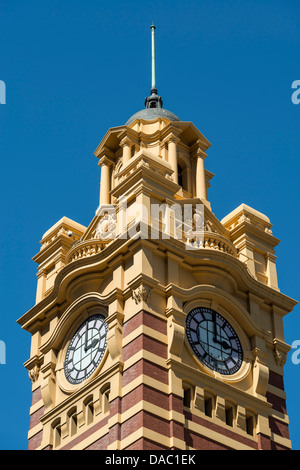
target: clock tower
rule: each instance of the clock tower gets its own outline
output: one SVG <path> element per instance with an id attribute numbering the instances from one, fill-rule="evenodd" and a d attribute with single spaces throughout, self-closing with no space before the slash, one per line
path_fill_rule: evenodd
<path id="1" fill-rule="evenodd" d="M 94 152 L 101 170 L 100 204 L 88 228 L 64 216 L 42 236 L 40 252 L 32 259 L 38 264 L 36 304 L 17 321 L 32 335 L 30 357 L 25 364 L 32 382 L 32 404 L 30 410 L 29 449 L 78 450 L 189 450 L 212 449 L 270 450 L 291 448 L 282 369 L 290 347 L 284 341 L 283 318 L 297 303 L 280 292 L 277 281 L 275 248 L 280 241 L 273 235 L 269 217 L 243 203 L 220 221 L 213 212 L 208 195 L 212 173 L 205 168 L 207 152 L 211 144 L 192 122 L 186 122 L 164 108 L 156 87 L 154 35 L 156 29 L 152 24 L 152 88 L 144 109 L 136 113 L 123 125 L 109 129 Z"/>

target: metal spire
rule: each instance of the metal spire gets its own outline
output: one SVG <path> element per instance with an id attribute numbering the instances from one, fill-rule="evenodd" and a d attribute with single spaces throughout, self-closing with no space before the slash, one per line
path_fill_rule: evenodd
<path id="1" fill-rule="evenodd" d="M 157 93 L 156 86 L 156 72 L 155 53 L 155 30 L 156 28 L 153 23 L 150 28 L 151 28 L 152 44 L 152 80 L 151 93 L 152 91 L 152 90 L 156 90 Z"/>
<path id="2" fill-rule="evenodd" d="M 156 80 L 156 68 L 155 45 L 155 30 L 156 28 L 153 23 L 150 27 L 151 31 L 151 50 L 152 68 L 152 72 L 151 89 L 150 91 L 151 95 L 147 98 L 145 100 L 145 107 L 148 108 L 161 108 L 163 107 L 163 103 L 161 97 L 157 95 Z"/>

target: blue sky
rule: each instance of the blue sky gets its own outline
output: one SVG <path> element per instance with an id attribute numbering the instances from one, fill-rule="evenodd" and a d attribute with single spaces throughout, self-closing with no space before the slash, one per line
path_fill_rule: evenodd
<path id="1" fill-rule="evenodd" d="M 300 4 L 297 0 L 237 1 L 209 0 L 118 1 L 72 0 L 64 1 L 0 0 L 0 79 L 6 83 L 6 105 L 0 105 L 0 128 L 1 184 L 0 279 L 2 306 L 0 318 L 0 339 L 6 343 L 6 365 L 0 363 L 0 449 L 26 449 L 32 386 L 23 365 L 30 355 L 30 337 L 15 321 L 35 304 L 36 267 L 31 258 L 39 251 L 42 234 L 64 215 L 84 225 L 88 225 L 98 205 L 99 171 L 93 152 L 108 129 L 125 123 L 130 116 L 143 107 L 151 87 L 150 24 L 156 24 L 157 86 L 165 106 L 183 120 L 192 121 L 212 144 L 206 160 L 206 168 L 215 173 L 209 193 L 213 211 L 219 220 L 243 202 L 264 213 L 272 220 L 274 235 L 282 240 L 277 249 L 277 266 L 280 290 L 285 294 L 299 300 L 299 250 L 297 236 L 299 232 L 298 206 L 299 202 L 300 106 L 291 102 L 293 80 L 300 80 L 299 58 L 300 42 Z M 294 449 L 300 449 L 298 391 L 300 387 L 300 366 L 292 363 L 290 352 L 285 367 L 285 381 L 291 437 Z M 299 305 L 285 319 L 286 341 L 290 344 L 300 338 Z"/>

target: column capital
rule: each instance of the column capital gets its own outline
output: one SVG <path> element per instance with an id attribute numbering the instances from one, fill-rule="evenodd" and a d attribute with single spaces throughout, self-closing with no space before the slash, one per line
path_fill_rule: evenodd
<path id="1" fill-rule="evenodd" d="M 100 159 L 98 165 L 101 166 L 105 165 L 109 167 L 110 166 L 114 164 L 113 160 L 106 154 L 104 154 Z"/>
<path id="2" fill-rule="evenodd" d="M 203 142 L 199 139 L 198 139 L 192 144 L 191 149 L 191 156 L 192 160 L 196 161 L 198 158 L 199 157 L 200 157 L 204 159 L 208 156 L 204 150 L 206 150 L 207 149 L 203 146 Z"/>
<path id="3" fill-rule="evenodd" d="M 180 142 L 180 139 L 177 134 L 173 131 L 172 131 L 166 136 L 165 136 L 162 142 L 162 145 L 168 144 L 168 143 L 172 142 L 176 144 Z"/>
<path id="4" fill-rule="evenodd" d="M 274 253 L 270 252 L 266 252 L 265 255 L 266 260 L 268 260 L 275 263 L 277 258 L 277 257 Z"/>
<path id="5" fill-rule="evenodd" d="M 122 147 L 123 147 L 127 145 L 127 146 L 131 147 L 136 144 L 134 142 L 128 135 L 125 135 L 121 140 L 119 144 L 121 148 Z"/>
<path id="6" fill-rule="evenodd" d="M 37 273 L 36 274 L 36 275 L 38 279 L 42 277 L 47 275 L 47 269 L 45 268 L 39 268 Z"/>
<path id="7" fill-rule="evenodd" d="M 113 151 L 109 148 L 107 147 L 103 147 L 101 151 L 97 156 L 99 159 L 98 165 L 108 164 L 109 165 L 113 163 L 114 161 L 115 155 Z"/>
<path id="8" fill-rule="evenodd" d="M 200 146 L 197 149 L 196 155 L 197 153 L 197 158 L 199 158 L 199 157 L 203 159 L 204 160 L 207 156 L 207 154 L 202 150 Z"/>

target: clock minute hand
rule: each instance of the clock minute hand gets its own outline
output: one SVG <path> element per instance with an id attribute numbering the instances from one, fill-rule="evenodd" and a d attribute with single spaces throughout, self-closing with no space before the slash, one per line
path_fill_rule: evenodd
<path id="1" fill-rule="evenodd" d="M 85 352 L 87 351 L 88 347 L 87 345 L 88 341 L 88 324 L 86 321 L 86 327 L 85 340 L 85 344 L 84 348 Z"/>
<path id="2" fill-rule="evenodd" d="M 223 340 L 218 340 L 217 337 L 217 329 L 216 316 L 214 313 L 213 320 L 214 328 L 214 332 L 213 341 L 216 343 L 220 344 L 222 348 L 226 350 L 229 349 L 230 349 L 230 347 L 227 342 L 226 342 Z"/>

